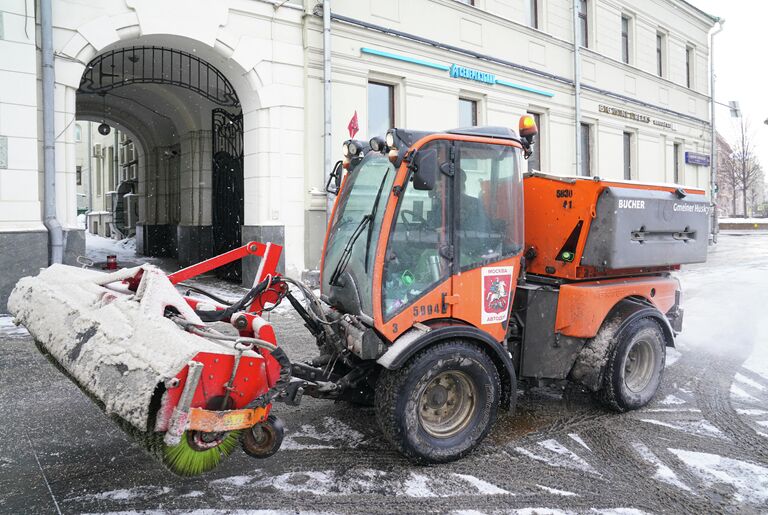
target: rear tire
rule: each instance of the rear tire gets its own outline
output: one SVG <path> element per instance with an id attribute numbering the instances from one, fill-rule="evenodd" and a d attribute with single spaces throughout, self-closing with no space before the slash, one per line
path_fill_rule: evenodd
<path id="1" fill-rule="evenodd" d="M 603 387 L 598 393 L 599 400 L 612 410 L 620 412 L 637 409 L 646 405 L 654 396 L 660 384 L 665 362 L 666 339 L 658 323 L 647 317 L 634 322 L 621 333 L 616 344 L 609 354 L 603 375 Z"/>
<path id="2" fill-rule="evenodd" d="M 500 400 L 501 385 L 498 372 L 491 358 L 477 345 L 459 340 L 450 340 L 432 346 L 416 354 L 400 369 L 382 371 L 377 385 L 375 403 L 377 420 L 384 435 L 401 453 L 416 463 L 439 463 L 457 460 L 472 451 L 486 436 L 496 419 Z"/>

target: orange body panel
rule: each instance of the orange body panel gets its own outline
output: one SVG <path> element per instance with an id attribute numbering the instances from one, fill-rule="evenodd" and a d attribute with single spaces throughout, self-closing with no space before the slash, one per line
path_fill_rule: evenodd
<path id="1" fill-rule="evenodd" d="M 525 215 L 525 234 L 526 248 L 534 248 L 537 256 L 528 262 L 527 269 L 529 273 L 552 276 L 573 280 L 599 277 L 620 276 L 679 269 L 679 265 L 638 270 L 600 270 L 579 264 L 584 250 L 592 221 L 595 217 L 598 198 L 606 187 L 639 189 L 674 192 L 677 186 L 604 181 L 587 178 L 543 176 L 529 176 L 524 179 Z M 584 221 L 575 252 L 575 258 L 570 262 L 557 260 L 559 252 L 579 221 Z M 702 195 L 705 191 L 695 188 L 685 188 L 686 193 Z"/>
<path id="2" fill-rule="evenodd" d="M 662 313 L 666 313 L 675 304 L 675 293 L 679 288 L 679 283 L 675 278 L 654 276 L 594 281 L 566 284 L 560 286 L 558 305 L 554 331 L 567 336 L 586 338 L 594 337 L 611 309 L 621 300 L 630 296 L 646 298 Z"/>
<path id="3" fill-rule="evenodd" d="M 505 317 L 504 322 L 496 322 L 484 323 L 482 313 L 485 300 L 484 295 L 484 288 L 483 269 L 512 267 L 512 275 L 510 289 L 508 293 L 507 310 L 507 317 L 509 313 L 509 309 L 514 301 L 514 295 L 520 271 L 520 255 L 496 263 L 458 274 L 453 277 L 453 290 L 457 298 L 453 308 L 453 318 L 464 321 L 489 333 L 495 340 L 500 342 L 504 340 L 506 333 L 508 319 Z"/>
<path id="4" fill-rule="evenodd" d="M 267 407 L 260 407 L 252 409 L 229 410 L 223 411 L 214 411 L 197 408 L 191 408 L 189 412 L 189 417 L 187 423 L 187 429 L 208 432 L 220 432 L 237 430 L 251 427 L 267 419 L 271 405 Z"/>

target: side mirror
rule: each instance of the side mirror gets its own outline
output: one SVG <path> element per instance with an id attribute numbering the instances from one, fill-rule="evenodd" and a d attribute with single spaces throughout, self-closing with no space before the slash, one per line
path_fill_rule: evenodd
<path id="1" fill-rule="evenodd" d="M 326 192 L 337 195 L 339 191 L 342 179 L 343 171 L 343 161 L 339 160 L 335 165 L 330 175 L 327 183 L 325 188 Z"/>
<path id="2" fill-rule="evenodd" d="M 437 149 L 429 149 L 427 150 L 420 150 L 416 152 L 414 159 L 410 166 L 413 172 L 412 179 L 413 185 L 416 190 L 432 190 L 435 185 L 439 168 L 438 163 Z"/>

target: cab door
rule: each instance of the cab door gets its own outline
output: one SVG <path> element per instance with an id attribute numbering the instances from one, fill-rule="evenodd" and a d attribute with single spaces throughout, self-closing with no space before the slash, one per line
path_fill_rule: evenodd
<path id="1" fill-rule="evenodd" d="M 436 159 L 439 172 L 436 176 L 434 187 L 428 190 L 417 190 L 409 178 L 404 183 L 393 218 L 384 259 L 381 293 L 382 303 L 383 334 L 392 341 L 416 323 L 438 318 L 448 318 L 452 316 L 452 284 L 451 277 L 454 266 L 453 238 L 455 193 L 453 184 L 455 147 L 455 142 L 441 139 L 428 142 L 417 150 L 423 155 Z"/>
<path id="2" fill-rule="evenodd" d="M 515 287 L 520 271 L 520 257 L 523 246 L 523 196 L 519 149 L 512 144 L 461 141 L 456 144 L 455 202 L 456 207 L 454 244 L 455 254 L 452 290 L 454 295 L 453 316 L 485 331 L 498 341 L 504 339 Z"/>

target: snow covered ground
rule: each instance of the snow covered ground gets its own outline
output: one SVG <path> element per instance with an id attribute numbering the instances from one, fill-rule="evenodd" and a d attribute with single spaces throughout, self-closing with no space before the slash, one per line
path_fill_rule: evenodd
<path id="1" fill-rule="evenodd" d="M 752 234 L 745 236 L 721 235 L 706 264 L 690 266 L 679 274 L 683 288 L 684 325 L 677 350 L 669 352 L 664 378 L 656 399 L 644 409 L 624 414 L 608 413 L 581 389 L 534 389 L 521 393 L 515 413 L 501 416 L 489 437 L 474 453 L 459 462 L 432 467 L 413 466 L 383 441 L 372 409 L 305 398 L 300 408 L 276 405 L 273 411 L 285 421 L 287 434 L 281 451 L 271 459 L 256 461 L 237 451 L 217 470 L 202 478 L 183 479 L 172 477 L 115 429 L 107 418 L 36 352 L 24 330 L 13 327 L 8 318 L 0 318 L 0 344 L 13 351 L 0 354 L 0 403 L 6 410 L 0 433 L 24 437 L 0 439 L 0 512 L 55 512 L 54 500 L 62 512 L 192 513 L 211 515 L 230 513 L 531 513 L 668 513 L 764 512 L 768 502 L 768 261 L 768 235 Z M 280 341 L 292 358 L 311 356 L 314 344 L 288 306 L 271 315 Z M 89 239 L 91 257 L 117 253 L 119 261 L 139 262 L 127 243 Z M 243 294 L 243 288 L 207 277 L 198 284 L 231 299 Z"/>

